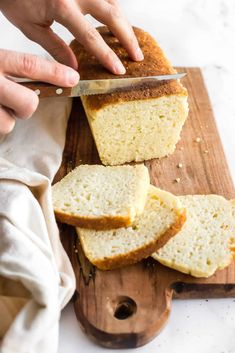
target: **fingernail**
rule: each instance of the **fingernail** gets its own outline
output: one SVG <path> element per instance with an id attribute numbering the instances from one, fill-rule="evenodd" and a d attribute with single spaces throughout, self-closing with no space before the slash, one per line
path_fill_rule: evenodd
<path id="1" fill-rule="evenodd" d="M 117 60 L 115 63 L 114 70 L 116 74 L 124 74 L 126 73 L 126 69 L 125 68 L 121 62 L 122 61 Z"/>
<path id="2" fill-rule="evenodd" d="M 144 57 L 142 50 L 138 47 L 135 53 L 135 57 L 137 61 L 141 61 L 145 58 Z"/>
<path id="3" fill-rule="evenodd" d="M 76 85 L 78 82 L 80 78 L 79 73 L 74 70 L 70 69 L 68 69 L 67 72 L 66 76 L 67 76 L 68 83 L 71 85 Z"/>

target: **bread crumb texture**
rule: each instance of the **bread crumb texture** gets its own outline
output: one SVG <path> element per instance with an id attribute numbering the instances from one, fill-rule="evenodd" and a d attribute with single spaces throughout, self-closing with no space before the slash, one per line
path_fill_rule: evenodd
<path id="1" fill-rule="evenodd" d="M 187 210 L 187 220 L 179 233 L 173 238 L 169 240 L 167 244 L 152 255 L 155 259 L 165 265 L 182 272 L 190 274 L 196 277 L 208 277 L 214 274 L 216 270 L 224 268 L 230 264 L 233 258 L 234 253 L 235 227 L 235 205 L 234 201 L 229 201 L 222 197 L 217 195 L 194 195 L 192 196 L 180 196 L 179 198 L 182 204 Z"/>
<path id="2" fill-rule="evenodd" d="M 76 226 L 91 227 L 104 229 L 108 228 L 117 227 L 130 224 L 138 214 L 142 212 L 146 201 L 149 183 L 149 178 L 148 169 L 142 164 L 132 166 L 123 166 L 107 167 L 100 165 L 81 165 L 68 174 L 59 182 L 53 186 L 52 191 L 53 204 L 56 218 L 61 221 Z"/>
<path id="3" fill-rule="evenodd" d="M 173 153 L 175 149 L 176 144 L 180 138 L 180 133 L 186 118 L 188 109 L 186 97 L 176 96 L 164 97 L 152 100 L 148 100 L 125 102 L 113 105 L 108 105 L 94 114 L 86 107 L 86 102 L 82 98 L 90 126 L 94 137 L 101 161 L 106 165 L 114 165 L 134 161 L 138 162 L 154 158 L 160 158 Z"/>
<path id="4" fill-rule="evenodd" d="M 77 228 L 77 232 L 79 236 L 83 249 L 88 259 L 99 268 L 105 270 L 119 267 L 139 261 L 143 258 L 152 254 L 151 249 L 156 249 L 163 245 L 174 235 L 178 232 L 185 220 L 185 210 L 181 207 L 181 203 L 174 195 L 156 188 L 150 185 L 146 204 L 143 213 L 137 216 L 135 220 L 131 226 L 126 228 L 120 228 L 115 230 L 99 231 Z"/>

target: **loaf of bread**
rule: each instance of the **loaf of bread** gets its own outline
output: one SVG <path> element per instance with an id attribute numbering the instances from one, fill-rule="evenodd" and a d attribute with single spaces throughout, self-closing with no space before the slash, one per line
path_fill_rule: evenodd
<path id="1" fill-rule="evenodd" d="M 146 205 L 143 213 L 137 217 L 131 226 L 127 228 L 120 228 L 115 230 L 99 231 L 81 228 L 77 228 L 77 232 L 86 257 L 96 266 L 102 270 L 107 270 L 138 262 L 142 259 L 151 255 L 153 251 L 160 248 L 173 236 L 180 230 L 185 220 L 185 211 L 181 206 L 180 202 L 177 197 L 169 193 L 156 188 L 150 184 Z"/>
<path id="2" fill-rule="evenodd" d="M 142 161 L 150 159 L 163 157 L 173 153 L 180 136 L 180 132 L 188 114 L 187 91 L 178 80 L 157 82 L 153 85 L 146 84 L 129 91 L 101 95 L 83 96 L 82 101 L 102 163 L 106 165 L 116 165 L 134 161 Z M 121 59 L 126 69 L 126 74 L 119 77 L 133 77 L 170 74 L 176 73 L 155 40 L 147 33 L 140 29 L 134 29 L 145 58 L 141 63 L 132 61 L 116 39 L 106 27 L 99 27 L 99 32 L 107 43 L 117 54 Z M 71 46 L 77 57 L 81 79 L 113 79 L 118 77 L 109 72 L 99 64 L 96 58 L 87 53 L 85 49 L 76 41 L 72 41 Z"/>
<path id="3" fill-rule="evenodd" d="M 182 204 L 187 210 L 187 220 L 179 233 L 174 238 L 170 239 L 168 243 L 152 255 L 154 259 L 169 267 L 196 277 L 208 277 L 214 274 L 217 269 L 222 269 L 229 265 L 234 256 L 235 244 L 235 201 L 228 201 L 221 196 L 213 195 L 194 195 L 192 196 L 183 196 L 179 197 Z"/>
<path id="4" fill-rule="evenodd" d="M 56 217 L 57 220 L 75 226 L 97 229 L 109 229 L 126 226 L 130 225 L 138 214 L 142 213 L 146 202 L 149 184 L 149 178 L 148 169 L 142 164 L 132 166 L 119 166 L 107 167 L 100 165 L 81 165 L 68 174 L 59 182 L 54 185 L 52 189 L 53 204 Z"/>

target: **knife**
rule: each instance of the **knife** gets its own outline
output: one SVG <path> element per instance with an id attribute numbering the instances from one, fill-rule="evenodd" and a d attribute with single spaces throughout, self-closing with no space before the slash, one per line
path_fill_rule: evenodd
<path id="1" fill-rule="evenodd" d="M 177 74 L 174 74 L 155 76 L 125 78 L 109 79 L 87 80 L 80 80 L 78 84 L 71 88 L 65 88 L 52 85 L 47 83 L 28 80 L 26 79 L 17 79 L 16 82 L 35 91 L 36 94 L 41 98 L 61 96 L 72 97 L 77 97 L 86 95 L 103 94 L 111 93 L 126 90 L 130 90 L 138 88 L 142 86 L 147 83 L 153 83 L 158 81 L 173 80 L 177 80 L 185 76 L 187 73 L 181 73 Z"/>

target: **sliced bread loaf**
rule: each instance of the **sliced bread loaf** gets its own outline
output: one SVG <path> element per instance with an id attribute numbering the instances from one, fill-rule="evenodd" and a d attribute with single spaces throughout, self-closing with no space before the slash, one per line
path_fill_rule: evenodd
<path id="1" fill-rule="evenodd" d="M 131 227 L 125 228 L 120 228 L 115 230 L 101 231 L 90 230 L 81 228 L 77 228 L 77 232 L 79 236 L 85 254 L 90 261 L 92 263 L 100 269 L 105 270 L 112 269 L 137 262 L 150 255 L 157 249 L 162 247 L 166 242 L 180 230 L 185 220 L 185 211 L 181 206 L 181 204 L 177 197 L 169 193 L 156 188 L 150 184 L 146 205 L 143 213 L 137 216 Z"/>
<path id="2" fill-rule="evenodd" d="M 158 82 L 156 84 L 146 83 L 134 88 L 120 92 L 115 92 L 111 94 L 93 95 L 81 97 L 82 101 L 102 163 L 106 165 L 116 165 L 134 161 L 142 161 L 154 158 L 164 157 L 174 152 L 176 144 L 179 140 L 182 127 L 188 115 L 187 91 L 178 80 Z M 125 77 L 135 77 L 157 75 L 172 74 L 176 72 L 155 40 L 146 32 L 138 28 L 134 28 L 135 33 L 144 54 L 144 60 L 140 62 L 135 62 L 129 58 L 125 50 L 106 26 L 97 29 L 104 40 L 116 53 L 122 61 L 126 69 Z M 70 43 L 78 61 L 81 79 L 112 79 L 117 77 L 110 73 L 82 46 L 76 40 Z"/>
<path id="3" fill-rule="evenodd" d="M 52 190 L 54 210 L 57 220 L 72 225 L 86 228 L 101 229 L 109 229 L 127 226 L 132 223 L 136 216 L 142 212 L 146 201 L 149 183 L 149 177 L 148 170 L 144 165 L 129 166 L 105 167 L 101 165 L 82 165 L 76 168 L 60 181 L 53 186 Z"/>
<path id="4" fill-rule="evenodd" d="M 223 197 L 215 195 L 192 195 L 178 197 L 182 204 L 187 210 L 187 219 L 181 231 L 164 246 L 152 255 L 154 259 L 167 266 L 182 272 L 190 274 L 196 277 L 208 277 L 214 274 L 217 269 L 222 269 L 230 264 L 234 253 L 235 227 L 235 201 L 228 201 Z"/>

